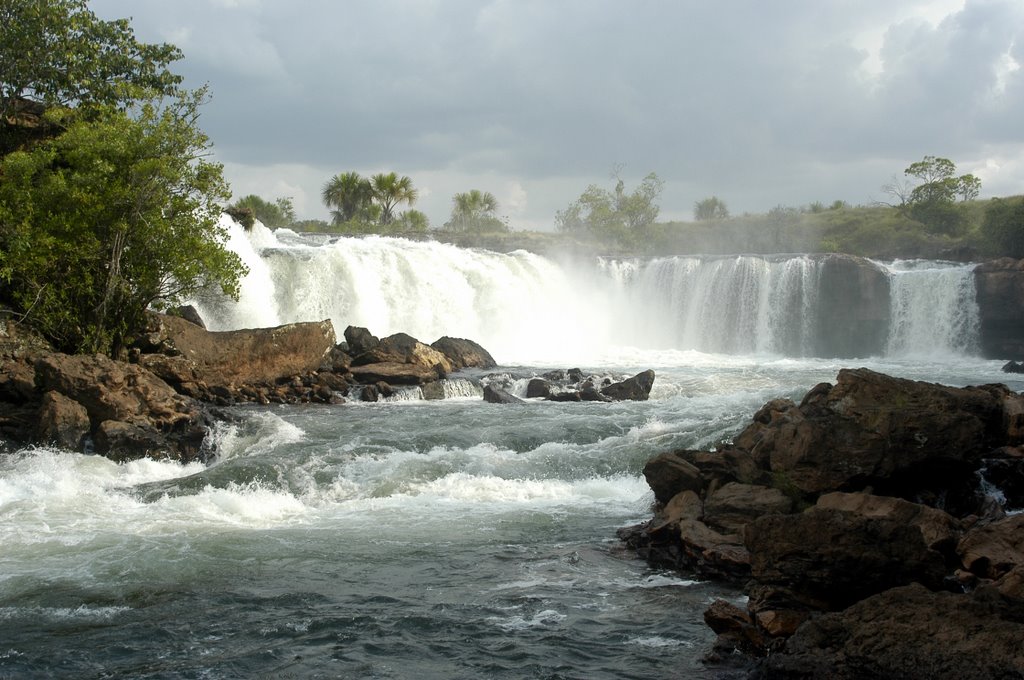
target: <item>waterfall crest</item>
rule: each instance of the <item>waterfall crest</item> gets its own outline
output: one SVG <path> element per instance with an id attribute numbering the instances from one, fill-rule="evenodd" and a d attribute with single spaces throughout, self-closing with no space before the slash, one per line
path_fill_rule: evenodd
<path id="1" fill-rule="evenodd" d="M 365 326 L 379 336 L 404 331 L 428 343 L 444 335 L 475 339 L 504 363 L 565 360 L 583 362 L 615 347 L 729 354 L 825 357 L 951 353 L 972 354 L 978 346 L 978 313 L 971 267 L 925 262 L 882 264 L 841 256 L 719 256 L 558 262 L 523 250 L 507 254 L 377 236 L 358 238 L 309 237 L 282 229 L 272 232 L 258 223 L 248 234 L 231 221 L 229 245 L 249 267 L 238 303 L 214 299 L 196 303 L 212 331 L 331 318 L 339 334 L 349 325 Z"/>

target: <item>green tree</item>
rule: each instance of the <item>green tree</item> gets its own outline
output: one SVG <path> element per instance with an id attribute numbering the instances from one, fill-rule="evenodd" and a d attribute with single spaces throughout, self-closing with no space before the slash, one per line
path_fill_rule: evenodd
<path id="1" fill-rule="evenodd" d="M 401 212 L 398 217 L 392 222 L 390 231 L 394 233 L 426 233 L 430 227 L 429 219 L 426 214 L 418 210 L 412 209 Z"/>
<path id="2" fill-rule="evenodd" d="M 372 216 L 371 209 L 373 198 L 373 189 L 369 180 L 361 177 L 357 172 L 346 172 L 337 174 L 326 182 L 322 189 L 322 199 L 325 205 L 331 209 L 333 224 L 338 225 L 355 221 L 368 222 Z"/>
<path id="3" fill-rule="evenodd" d="M 719 220 L 729 218 L 729 212 L 726 203 L 715 195 L 701 200 L 694 203 L 694 218 L 698 221 Z"/>
<path id="4" fill-rule="evenodd" d="M 201 90 L 162 105 L 143 102 L 133 114 L 111 108 L 94 110 L 88 118 L 78 112 L 55 109 L 48 114 L 66 132 L 3 157 L 0 168 L 0 298 L 65 351 L 117 352 L 123 341 L 144 327 L 146 308 L 175 305 L 211 287 L 235 297 L 245 269 L 239 258 L 224 247 L 225 231 L 219 225 L 220 205 L 229 195 L 220 166 L 208 161 L 209 139 L 196 127 L 197 109 L 205 94 Z"/>
<path id="5" fill-rule="evenodd" d="M 489 232 L 505 232 L 509 230 L 508 225 L 496 216 L 498 205 L 497 199 L 490 193 L 474 189 L 467 192 L 455 194 L 452 200 L 453 205 L 450 219 L 445 225 L 446 229 L 453 231 L 482 233 Z"/>
<path id="6" fill-rule="evenodd" d="M 961 229 L 964 220 L 963 211 L 956 206 L 957 200 L 966 201 L 976 199 L 980 192 L 981 182 L 977 177 L 971 174 L 956 176 L 956 165 L 949 159 L 926 155 L 922 160 L 914 163 L 904 170 L 904 175 L 910 178 L 916 178 L 919 183 L 910 190 L 909 195 L 902 196 L 904 206 L 911 218 L 923 224 L 932 232 L 946 234 L 954 234 Z"/>
<path id="7" fill-rule="evenodd" d="M 992 254 L 1017 258 L 1024 258 L 1024 196 L 1004 199 L 994 198 L 986 208 L 980 229 L 981 234 Z"/>
<path id="8" fill-rule="evenodd" d="M 84 111 L 112 106 L 123 109 L 140 99 L 157 95 L 174 96 L 182 79 L 166 67 L 183 56 L 178 48 L 168 44 L 145 44 L 137 41 L 127 19 L 101 21 L 88 9 L 86 0 L 0 0 L 0 130 L 0 151 L 7 152 L 38 135 L 37 120 L 24 121 L 26 115 L 33 119 L 46 108 L 53 106 L 75 106 Z"/>
<path id="9" fill-rule="evenodd" d="M 290 226 L 296 219 L 293 204 L 290 198 L 278 198 L 272 203 L 254 194 L 250 194 L 234 202 L 228 209 L 228 213 L 247 211 L 267 227 L 272 228 Z"/>
<path id="10" fill-rule="evenodd" d="M 556 213 L 556 227 L 561 231 L 577 233 L 626 245 L 634 243 L 657 219 L 660 209 L 656 202 L 665 184 L 655 173 L 650 173 L 632 193 L 626 193 L 624 181 L 618 177 L 614 190 L 608 191 L 591 184 L 579 198 L 566 209 Z"/>
<path id="11" fill-rule="evenodd" d="M 414 205 L 419 193 L 414 188 L 411 179 L 407 176 L 398 176 L 395 172 L 375 174 L 370 179 L 373 199 L 380 208 L 380 225 L 385 226 L 390 224 L 394 218 L 394 211 L 397 206 L 404 203 L 410 206 Z"/>

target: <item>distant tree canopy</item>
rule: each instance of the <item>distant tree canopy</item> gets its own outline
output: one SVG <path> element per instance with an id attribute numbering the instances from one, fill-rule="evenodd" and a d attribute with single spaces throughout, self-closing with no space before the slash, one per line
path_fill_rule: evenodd
<path id="1" fill-rule="evenodd" d="M 417 210 L 395 215 L 397 207 L 403 203 L 412 206 L 418 198 L 418 193 L 414 187 L 411 178 L 393 172 L 376 174 L 368 178 L 363 178 L 356 172 L 345 172 L 334 176 L 325 183 L 322 190 L 322 200 L 331 211 L 333 225 L 342 231 L 352 233 L 373 233 L 392 231 L 425 231 L 424 223 L 429 223 L 425 215 Z"/>
<path id="2" fill-rule="evenodd" d="M 453 205 L 450 220 L 443 226 L 450 231 L 485 233 L 502 232 L 510 231 L 508 225 L 496 216 L 498 203 L 493 194 L 474 189 L 467 192 L 455 194 L 452 200 Z"/>
<path id="3" fill-rule="evenodd" d="M 179 304 L 201 290 L 213 288 L 235 297 L 244 266 L 223 244 L 227 234 L 219 227 L 220 205 L 229 195 L 220 166 L 208 161 L 210 142 L 197 126 L 198 111 L 207 93 L 179 91 L 180 78 L 166 70 L 166 65 L 182 56 L 175 46 L 137 43 L 127 20 L 99 21 L 82 0 L 0 0 L 0 247 L 0 309 L 37 328 L 61 350 L 116 353 L 124 341 L 144 328 L 146 307 Z"/>
<path id="4" fill-rule="evenodd" d="M 1024 197 L 1002 199 L 996 198 L 992 199 L 986 209 L 980 230 L 983 237 L 987 242 L 992 251 L 997 254 L 1017 258 L 1024 258 Z"/>
<path id="5" fill-rule="evenodd" d="M 556 226 L 561 231 L 584 235 L 625 245 L 633 243 L 656 221 L 660 210 L 656 202 L 662 191 L 664 183 L 655 173 L 649 173 L 633 192 L 626 194 L 624 181 L 618 178 L 613 192 L 591 184 L 578 199 L 565 209 L 556 213 Z"/>
<path id="6" fill-rule="evenodd" d="M 278 198 L 272 203 L 254 194 L 250 194 L 239 199 L 228 207 L 227 212 L 238 219 L 236 214 L 242 214 L 246 212 L 266 226 L 272 228 L 289 226 L 297 220 L 291 198 Z"/>
<path id="7" fill-rule="evenodd" d="M 712 196 L 695 202 L 694 207 L 694 218 L 698 221 L 717 220 L 729 218 L 729 212 L 726 203 L 722 200 L 715 196 Z"/>
<path id="8" fill-rule="evenodd" d="M 956 175 L 956 166 L 950 159 L 926 155 L 921 161 L 913 163 L 904 170 L 905 180 L 894 179 L 892 183 L 883 186 L 883 190 L 896 200 L 896 206 L 905 212 L 911 218 L 925 225 L 932 233 L 952 235 L 960 231 L 964 222 L 964 214 L 955 203 L 976 199 L 980 192 L 982 182 L 973 174 Z"/>

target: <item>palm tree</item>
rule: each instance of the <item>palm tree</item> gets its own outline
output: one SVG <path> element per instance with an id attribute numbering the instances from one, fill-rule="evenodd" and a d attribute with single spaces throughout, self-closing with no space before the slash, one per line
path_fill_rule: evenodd
<path id="1" fill-rule="evenodd" d="M 453 198 L 453 206 L 450 221 L 444 226 L 455 231 L 505 231 L 508 227 L 493 215 L 498 210 L 498 203 L 493 194 L 474 189 L 467 192 L 455 194 Z"/>
<path id="2" fill-rule="evenodd" d="M 332 208 L 332 215 L 334 224 L 341 224 L 366 216 L 373 198 L 373 191 L 369 180 L 363 178 L 356 172 L 346 172 L 334 176 L 324 184 L 322 191 L 322 200 L 327 207 Z"/>
<path id="3" fill-rule="evenodd" d="M 388 225 L 394 218 L 394 210 L 397 205 L 405 203 L 412 207 L 418 196 L 418 192 L 413 188 L 412 181 L 408 176 L 399 177 L 396 173 L 392 172 L 386 174 L 382 173 L 374 175 L 370 180 L 373 196 L 381 210 L 380 220 L 382 225 Z"/>

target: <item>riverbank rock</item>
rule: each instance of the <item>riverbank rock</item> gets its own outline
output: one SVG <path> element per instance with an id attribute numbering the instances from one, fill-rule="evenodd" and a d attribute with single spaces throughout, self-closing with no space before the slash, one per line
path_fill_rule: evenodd
<path id="1" fill-rule="evenodd" d="M 495 368 L 497 364 L 489 352 L 477 343 L 471 340 L 445 336 L 433 342 L 430 346 L 444 355 L 450 363 L 453 370 L 459 370 L 463 368 L 477 368 L 486 369 Z"/>
<path id="2" fill-rule="evenodd" d="M 1024 260 L 1002 258 L 979 264 L 974 270 L 974 278 L 979 314 L 981 352 L 986 358 L 999 359 L 1024 360 Z"/>
<path id="3" fill-rule="evenodd" d="M 620 530 L 620 538 L 653 564 L 677 568 L 743 585 L 749 597 L 745 612 L 709 610 L 708 621 L 722 635 L 712 657 L 721 659 L 728 646 L 769 659 L 761 667 L 773 677 L 868 677 L 849 669 L 872 668 L 843 661 L 851 636 L 865 636 L 865 645 L 888 645 L 903 650 L 903 641 L 868 632 L 870 621 L 886 621 L 892 612 L 872 611 L 872 604 L 917 587 L 927 594 L 906 605 L 909 612 L 926 602 L 976 611 L 976 594 L 987 588 L 1002 598 L 1024 598 L 1024 515 L 1004 516 L 1009 496 L 993 492 L 993 482 L 1017 479 L 1024 435 L 1024 399 L 1001 385 L 958 388 L 894 378 L 863 369 L 840 370 L 835 384 L 815 385 L 798 404 L 788 399 L 771 400 L 755 414 L 750 425 L 719 451 L 674 451 L 657 455 L 643 469 L 656 500 L 655 515 L 648 523 Z M 980 633 L 1001 645 L 1000 620 L 991 618 L 977 624 Z M 899 624 L 914 628 L 911 640 L 926 634 L 930 614 L 919 629 L 897 617 L 882 629 L 895 636 Z M 954 616 L 950 618 L 954 646 L 971 637 Z M 896 653 L 880 662 L 879 669 L 898 668 Z M 823 669 L 820 674 L 798 675 L 816 664 Z M 997 662 L 999 668 L 1014 668 L 1006 656 Z M 946 668 L 950 654 L 935 665 L 921 668 Z"/>

